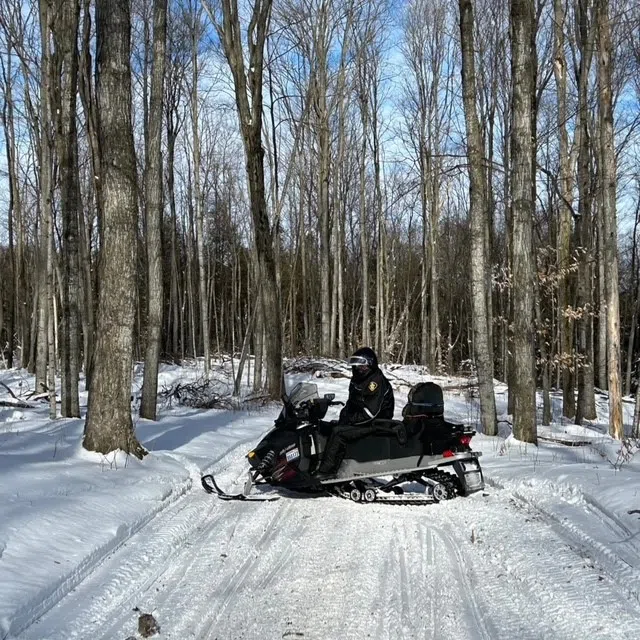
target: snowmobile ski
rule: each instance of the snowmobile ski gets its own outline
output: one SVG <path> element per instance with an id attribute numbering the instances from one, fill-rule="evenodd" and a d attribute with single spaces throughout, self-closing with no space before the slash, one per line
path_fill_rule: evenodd
<path id="1" fill-rule="evenodd" d="M 208 474 L 201 477 L 201 482 L 203 487 L 207 493 L 217 495 L 219 499 L 230 501 L 236 500 L 239 501 L 274 501 L 279 499 L 280 495 L 248 495 L 244 493 L 231 494 L 221 489 L 217 483 L 213 475 Z"/>

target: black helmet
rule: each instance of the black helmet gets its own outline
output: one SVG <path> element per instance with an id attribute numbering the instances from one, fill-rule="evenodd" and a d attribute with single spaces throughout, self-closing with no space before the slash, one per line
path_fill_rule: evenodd
<path id="1" fill-rule="evenodd" d="M 369 374 L 372 371 L 378 368 L 378 360 L 374 350 L 366 346 L 355 351 L 349 359 L 349 364 L 352 368 L 353 376 L 362 378 Z"/>

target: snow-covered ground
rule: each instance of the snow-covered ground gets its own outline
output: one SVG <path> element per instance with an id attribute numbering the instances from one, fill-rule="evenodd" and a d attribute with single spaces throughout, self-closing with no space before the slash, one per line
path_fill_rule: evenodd
<path id="1" fill-rule="evenodd" d="M 514 441 L 502 421 L 500 437 L 475 436 L 471 446 L 479 451 L 487 485 L 485 492 L 429 506 L 363 505 L 328 497 L 282 497 L 278 502 L 224 502 L 203 492 L 199 480 L 203 471 L 213 472 L 227 488 L 243 482 L 246 451 L 270 428 L 279 406 L 203 411 L 163 402 L 158 423 L 138 419 L 136 433 L 151 454 L 142 461 L 118 455 L 107 457 L 86 453 L 81 446 L 83 419 L 50 421 L 44 403 L 32 409 L 0 407 L 0 640 L 122 640 L 137 636 L 139 615 L 150 612 L 160 625 L 160 638 L 212 640 L 298 638 L 307 640 L 392 639 L 520 639 L 631 638 L 640 636 L 640 455 L 626 455 L 606 435 L 606 399 L 599 400 L 600 421 L 587 428 L 561 424 L 559 398 L 555 398 L 555 426 L 542 429 L 539 448 Z M 475 424 L 479 412 L 464 379 L 432 378 L 416 367 L 391 367 L 385 370 L 395 386 L 398 417 L 411 384 L 431 378 L 444 386 L 446 418 Z M 24 401 L 34 382 L 23 370 L 0 371 L 0 381 Z M 288 375 L 287 384 L 313 379 L 321 390 L 346 400 L 348 380 Z M 160 388 L 199 376 L 195 367 L 163 367 Z M 505 412 L 506 390 L 497 387 L 498 410 Z M 633 403 L 625 403 L 625 423 L 631 423 Z M 0 401 L 15 401 L 0 384 Z"/>

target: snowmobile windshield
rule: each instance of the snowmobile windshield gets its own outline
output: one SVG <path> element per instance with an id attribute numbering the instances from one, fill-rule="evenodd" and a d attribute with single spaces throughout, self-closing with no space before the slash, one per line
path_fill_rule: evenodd
<path id="1" fill-rule="evenodd" d="M 289 397 L 289 401 L 294 407 L 298 407 L 302 402 L 319 397 L 318 392 L 317 385 L 313 383 L 298 383 L 293 389 Z"/>

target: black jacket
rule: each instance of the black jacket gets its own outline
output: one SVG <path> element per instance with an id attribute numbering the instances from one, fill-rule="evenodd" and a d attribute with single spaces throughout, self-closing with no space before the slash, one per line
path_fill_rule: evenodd
<path id="1" fill-rule="evenodd" d="M 339 417 L 339 424 L 365 425 L 375 419 L 392 419 L 394 412 L 394 395 L 392 387 L 379 368 L 375 368 L 363 379 L 352 378 L 349 388 L 349 398 Z"/>

